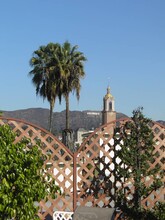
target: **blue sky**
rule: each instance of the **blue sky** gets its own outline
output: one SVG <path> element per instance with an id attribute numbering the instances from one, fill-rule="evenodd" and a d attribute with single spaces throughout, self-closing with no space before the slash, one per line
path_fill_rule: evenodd
<path id="1" fill-rule="evenodd" d="M 115 98 L 116 111 L 124 113 L 131 116 L 134 109 L 140 106 L 144 106 L 144 114 L 154 120 L 165 119 L 165 12 L 165 0 L 74 0 L 30 0 L 26 1 L 18 0 L 13 1 L 9 0 L 0 0 L 0 79 L 0 109 L 9 111 L 13 110 L 30 108 L 34 107 L 49 108 L 49 103 L 41 98 L 35 96 L 35 90 L 28 75 L 30 70 L 29 61 L 32 56 L 32 53 L 42 45 L 46 45 L 50 42 L 57 42 L 62 43 L 67 40 L 73 45 L 78 45 L 80 51 L 82 51 L 88 60 L 85 64 L 86 77 L 82 81 L 82 86 L 79 103 L 77 102 L 76 97 L 71 94 L 70 101 L 70 110 L 102 110 L 103 106 L 103 96 L 105 95 L 107 86 L 110 85 L 112 94 Z M 55 106 L 54 111 L 60 111 L 65 109 L 65 103 L 59 104 L 57 99 Z"/>

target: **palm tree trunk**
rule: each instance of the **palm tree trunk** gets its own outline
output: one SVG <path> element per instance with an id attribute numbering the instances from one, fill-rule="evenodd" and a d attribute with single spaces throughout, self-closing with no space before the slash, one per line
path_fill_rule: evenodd
<path id="1" fill-rule="evenodd" d="M 66 97 L 66 129 L 69 130 L 69 94 L 67 94 Z"/>
<path id="2" fill-rule="evenodd" d="M 55 102 L 54 100 L 50 102 L 50 108 L 49 121 L 49 132 L 53 131 L 52 130 L 52 126 L 53 114 L 53 110 Z"/>

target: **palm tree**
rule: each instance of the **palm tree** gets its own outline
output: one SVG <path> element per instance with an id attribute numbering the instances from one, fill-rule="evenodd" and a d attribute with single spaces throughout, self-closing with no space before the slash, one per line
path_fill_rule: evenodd
<path id="1" fill-rule="evenodd" d="M 40 46 L 38 50 L 34 51 L 33 56 L 30 60 L 30 64 L 33 68 L 29 73 L 30 76 L 32 76 L 32 82 L 36 88 L 36 95 L 40 95 L 43 99 L 43 100 L 47 99 L 50 104 L 49 125 L 49 130 L 51 133 L 52 125 L 53 110 L 55 103 L 56 98 L 57 96 L 61 102 L 61 96 L 59 92 L 59 88 L 58 86 L 59 82 L 59 78 L 58 74 L 59 72 L 57 67 L 56 66 L 56 61 L 54 58 L 52 62 L 52 58 L 53 54 L 57 54 L 59 49 L 59 44 L 56 44 L 50 43 L 46 46 Z"/>
<path id="2" fill-rule="evenodd" d="M 62 45 L 61 50 L 61 69 L 62 85 L 63 86 L 62 93 L 65 99 L 66 103 L 66 130 L 69 130 L 69 94 L 72 92 L 76 92 L 76 96 L 78 101 L 80 97 L 80 90 L 81 88 L 80 79 L 84 77 L 85 75 L 84 67 L 83 65 L 86 60 L 86 59 L 82 52 L 77 51 L 78 47 L 77 45 L 72 47 L 70 43 L 67 41 Z"/>
<path id="3" fill-rule="evenodd" d="M 66 130 L 69 130 L 69 95 L 71 91 L 76 92 L 77 99 L 79 100 L 81 87 L 80 80 L 82 78 L 85 76 L 84 68 L 83 64 L 86 59 L 82 52 L 77 51 L 78 46 L 72 47 L 70 43 L 67 40 L 62 46 L 59 44 L 50 43 L 46 46 L 41 46 L 38 50 L 34 51 L 33 56 L 30 61 L 30 65 L 34 68 L 29 73 L 32 78 L 32 82 L 36 88 L 36 95 L 42 96 L 44 100 L 47 99 L 50 104 L 49 127 L 49 131 L 51 131 L 52 125 L 53 108 L 54 108 L 56 98 L 58 97 L 61 103 L 61 97 L 64 96 L 66 103 Z"/>

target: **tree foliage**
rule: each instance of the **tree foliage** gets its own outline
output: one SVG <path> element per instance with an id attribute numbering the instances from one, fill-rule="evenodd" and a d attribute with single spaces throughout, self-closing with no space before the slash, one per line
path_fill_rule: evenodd
<path id="1" fill-rule="evenodd" d="M 58 43 L 50 43 L 45 46 L 40 46 L 38 50 L 34 51 L 32 58 L 30 60 L 30 64 L 32 68 L 29 74 L 32 76 L 32 82 L 36 88 L 36 94 L 39 95 L 48 101 L 50 105 L 49 128 L 51 132 L 53 110 L 55 103 L 56 98 L 59 98 L 60 104 L 62 96 L 65 98 L 66 104 L 66 128 L 69 129 L 69 93 L 75 90 L 78 100 L 80 95 L 80 87 L 81 89 L 80 79 L 85 76 L 85 73 L 83 64 L 86 59 L 82 52 L 78 51 L 78 45 L 72 47 L 70 43 L 67 41 L 61 45 Z"/>
<path id="2" fill-rule="evenodd" d="M 44 167 L 44 161 L 48 157 L 45 155 L 43 155 L 38 145 L 32 146 L 29 140 L 23 139 L 18 143 L 14 143 L 16 136 L 8 125 L 4 125 L 0 127 L 0 187 L 0 219 L 29 220 L 38 219 L 37 215 L 38 209 L 34 202 L 39 202 L 43 199 L 46 199 L 50 194 L 54 199 L 57 192 L 60 191 L 58 186 L 55 185 L 55 180 L 48 175 L 46 167 Z"/>
<path id="3" fill-rule="evenodd" d="M 159 189 L 162 185 L 162 173 L 160 165 L 158 164 L 154 167 L 152 167 L 152 163 L 156 160 L 156 153 L 154 153 L 154 136 L 152 131 L 149 125 L 151 122 L 151 120 L 145 117 L 142 112 L 142 108 L 138 108 L 137 110 L 133 111 L 133 116 L 131 121 L 129 121 L 124 125 L 122 133 L 122 139 L 123 143 L 120 150 L 118 152 L 118 156 L 122 162 L 118 167 L 118 178 L 123 179 L 123 184 L 122 188 L 118 193 L 118 204 L 121 209 L 126 215 L 130 219 L 148 219 L 148 217 L 145 218 L 144 212 L 146 213 L 142 205 L 142 200 L 148 197 L 155 190 Z"/>
<path id="4" fill-rule="evenodd" d="M 80 80 L 81 79 L 86 76 L 85 75 L 84 67 L 84 63 L 86 60 L 86 58 L 82 52 L 78 51 L 78 47 L 77 45 L 72 47 L 72 46 L 67 40 L 61 47 L 61 53 L 60 60 L 59 64 L 61 68 L 60 69 L 61 74 L 62 78 L 62 92 L 65 99 L 66 105 L 66 128 L 68 131 L 69 127 L 69 94 L 72 92 L 76 92 L 76 95 L 78 101 L 80 97 L 80 91 L 81 87 Z"/>
<path id="5" fill-rule="evenodd" d="M 34 51 L 33 54 L 32 58 L 30 60 L 30 64 L 33 69 L 29 72 L 29 75 L 32 76 L 32 82 L 36 88 L 36 95 L 42 96 L 44 101 L 46 98 L 50 105 L 49 126 L 49 131 L 51 131 L 52 125 L 53 110 L 55 103 L 56 98 L 58 97 L 61 102 L 61 99 L 60 80 L 59 69 L 57 65 L 58 59 L 57 54 L 59 54 L 59 51 L 60 45 L 58 44 L 49 43 L 48 45 L 44 46 L 40 46 L 38 50 Z"/>

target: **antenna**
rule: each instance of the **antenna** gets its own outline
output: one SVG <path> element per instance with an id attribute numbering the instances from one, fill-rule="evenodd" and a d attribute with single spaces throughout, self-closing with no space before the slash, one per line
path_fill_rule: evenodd
<path id="1" fill-rule="evenodd" d="M 108 87 L 110 87 L 110 77 L 108 77 Z"/>

